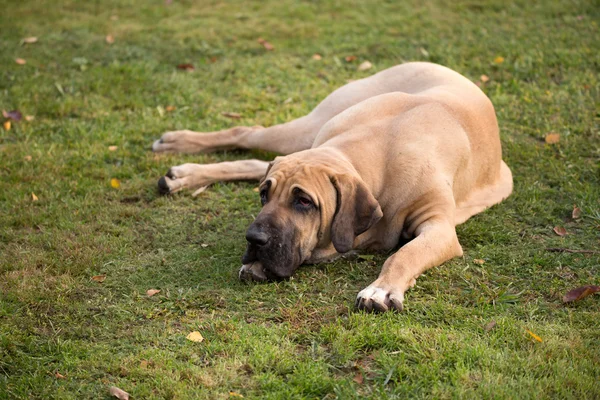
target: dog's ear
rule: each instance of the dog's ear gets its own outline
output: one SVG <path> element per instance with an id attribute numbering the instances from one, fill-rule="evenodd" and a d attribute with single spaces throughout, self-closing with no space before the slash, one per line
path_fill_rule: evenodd
<path id="1" fill-rule="evenodd" d="M 345 174 L 331 177 L 331 181 L 337 193 L 337 204 L 331 227 L 331 240 L 336 250 L 340 253 L 345 253 L 351 250 L 355 237 L 366 231 L 380 219 L 383 215 L 380 205 L 361 179 L 350 175 Z"/>

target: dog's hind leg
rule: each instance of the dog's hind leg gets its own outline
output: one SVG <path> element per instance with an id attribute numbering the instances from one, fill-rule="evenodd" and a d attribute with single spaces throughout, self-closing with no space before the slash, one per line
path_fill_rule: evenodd
<path id="1" fill-rule="evenodd" d="M 153 152 L 204 153 L 235 148 L 248 149 L 260 149 L 285 155 L 310 148 L 317 134 L 324 122 L 310 115 L 285 123 L 266 128 L 260 126 L 248 127 L 242 126 L 215 132 L 203 133 L 186 130 L 167 132 L 158 140 L 152 146 Z"/>
<path id="2" fill-rule="evenodd" d="M 209 164 L 194 164 L 190 163 L 170 168 L 166 175 L 160 178 L 158 184 L 159 191 L 163 194 L 173 193 L 185 189 L 198 189 L 196 193 L 211 184 L 219 181 L 260 180 L 265 174 L 269 165 L 268 161 L 254 160 L 242 160 Z"/>

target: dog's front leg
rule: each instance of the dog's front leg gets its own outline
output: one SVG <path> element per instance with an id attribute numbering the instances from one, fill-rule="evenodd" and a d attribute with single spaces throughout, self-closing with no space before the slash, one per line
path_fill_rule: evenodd
<path id="1" fill-rule="evenodd" d="M 403 307 L 404 295 L 405 291 L 415 285 L 417 277 L 429 268 L 439 265 L 452 258 L 462 255 L 462 249 L 457 238 L 454 225 L 445 217 L 434 217 L 421 224 L 415 232 L 416 237 L 393 255 L 387 259 L 377 280 L 359 293 L 356 302 L 357 308 L 369 311 L 386 311 L 392 309 L 401 311 Z"/>

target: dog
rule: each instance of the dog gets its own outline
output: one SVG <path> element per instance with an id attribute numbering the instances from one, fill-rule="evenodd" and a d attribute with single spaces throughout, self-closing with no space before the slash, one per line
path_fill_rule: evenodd
<path id="1" fill-rule="evenodd" d="M 388 251 L 398 249 L 385 262 L 377 279 L 357 295 L 356 304 L 358 309 L 370 311 L 402 310 L 405 293 L 425 270 L 464 254 L 454 228 L 476 214 L 508 197 L 513 187 L 511 170 L 503 161 L 497 121 L 493 105 L 486 95 L 468 79 L 448 68 L 431 63 L 411 62 L 384 70 L 364 79 L 353 81 L 331 93 L 309 114 L 290 122 L 270 127 L 239 127 L 211 133 L 201 133 L 185 130 L 166 133 L 152 145 L 154 152 L 201 153 L 233 148 L 260 149 L 281 154 L 270 163 L 259 160 L 244 160 L 211 164 L 185 164 L 172 167 L 158 182 L 160 193 L 173 193 L 186 188 L 203 188 L 217 181 L 258 180 L 262 209 L 246 233 L 247 249 L 242 258 L 241 279 L 261 281 L 289 278 L 300 265 L 328 261 L 352 250 Z"/>

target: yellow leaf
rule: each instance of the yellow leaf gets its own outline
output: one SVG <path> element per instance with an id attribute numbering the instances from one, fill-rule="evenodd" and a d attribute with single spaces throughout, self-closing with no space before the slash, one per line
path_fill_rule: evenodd
<path id="1" fill-rule="evenodd" d="M 482 265 L 485 263 L 485 260 L 481 259 L 474 259 L 473 261 L 475 264 Z"/>
<path id="2" fill-rule="evenodd" d="M 187 339 L 191 341 L 200 343 L 201 342 L 204 340 L 203 336 L 198 331 L 194 331 L 192 332 L 186 336 L 186 340 Z"/>
<path id="3" fill-rule="evenodd" d="M 230 391 L 229 394 L 230 397 L 235 397 L 244 398 L 244 396 L 236 392 L 232 391 Z"/>
<path id="4" fill-rule="evenodd" d="M 498 56 L 494 59 L 494 63 L 498 64 L 502 64 L 504 61 L 504 57 L 500 56 Z"/>
<path id="5" fill-rule="evenodd" d="M 484 83 L 488 82 L 491 79 L 486 75 L 484 74 L 480 76 L 480 80 Z"/>
<path id="6" fill-rule="evenodd" d="M 129 394 L 118 387 L 113 386 L 109 388 L 109 392 L 111 396 L 115 397 L 120 400 L 129 400 Z"/>
<path id="7" fill-rule="evenodd" d="M 544 341 L 537 335 L 531 331 L 527 329 L 526 328 L 526 332 L 534 339 L 539 342 L 540 342 Z"/>
<path id="8" fill-rule="evenodd" d="M 114 145 L 110 145 L 112 146 L 108 146 L 108 150 L 111 151 L 116 151 L 118 148 L 118 146 Z"/>
<path id="9" fill-rule="evenodd" d="M 155 289 L 149 289 L 148 291 L 147 289 L 147 293 L 146 291 L 148 297 L 151 297 L 155 295 L 156 294 L 160 293 L 161 290 Z"/>
<path id="10" fill-rule="evenodd" d="M 554 133 L 550 133 L 545 136 L 545 142 L 548 144 L 555 144 L 559 142 L 560 140 L 560 134 Z"/>
<path id="11" fill-rule="evenodd" d="M 111 44 L 115 43 L 114 42 L 114 37 L 111 35 L 107 35 L 105 38 L 106 43 Z"/>
<path id="12" fill-rule="evenodd" d="M 359 65 L 357 69 L 359 70 L 357 71 L 364 71 L 369 69 L 372 68 L 372 64 L 368 61 L 365 61 Z"/>
<path id="13" fill-rule="evenodd" d="M 112 178 L 110 182 L 112 188 L 118 189 L 120 186 L 120 181 L 118 179 L 114 178 Z"/>
<path id="14" fill-rule="evenodd" d="M 5 121 L 3 124 L 4 129 L 7 131 L 9 131 L 11 128 L 11 121 Z"/>
<path id="15" fill-rule="evenodd" d="M 26 60 L 25 60 L 21 58 L 16 58 L 15 61 L 18 65 L 24 65 L 26 64 Z"/>
<path id="16" fill-rule="evenodd" d="M 94 276 L 91 278 L 92 280 L 97 282 L 100 283 L 104 282 L 106 278 L 106 277 L 105 273 L 104 275 L 98 275 Z"/>
<path id="17" fill-rule="evenodd" d="M 37 196 L 36 197 L 35 193 L 32 192 L 31 194 L 32 198 L 32 202 L 33 200 L 34 202 L 39 200 Z"/>
<path id="18" fill-rule="evenodd" d="M 22 40 L 22 43 L 27 44 L 32 44 L 37 42 L 38 40 L 38 38 L 36 37 L 27 37 Z"/>
<path id="19" fill-rule="evenodd" d="M 34 120 L 35 118 L 34 116 L 30 115 L 26 115 L 25 118 L 26 121 L 30 122 Z"/>
<path id="20" fill-rule="evenodd" d="M 321 60 L 322 58 L 322 56 L 320 54 L 316 53 L 314 55 L 313 53 L 312 59 L 315 60 Z"/>

